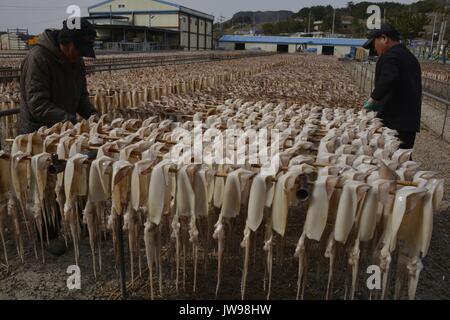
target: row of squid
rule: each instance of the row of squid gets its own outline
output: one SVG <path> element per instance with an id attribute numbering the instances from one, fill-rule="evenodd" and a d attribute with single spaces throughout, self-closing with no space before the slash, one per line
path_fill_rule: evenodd
<path id="1" fill-rule="evenodd" d="M 361 105 L 364 97 L 359 94 L 357 88 L 353 83 L 351 78 L 344 68 L 342 64 L 338 63 L 333 57 L 321 56 L 301 56 L 295 56 L 295 60 L 288 64 L 281 65 L 275 68 L 268 69 L 250 77 L 246 77 L 238 81 L 229 82 L 226 86 L 218 86 L 207 92 L 207 94 L 223 101 L 232 97 L 238 97 L 247 101 L 257 101 L 263 99 L 269 102 L 279 102 L 283 101 L 288 103 L 305 104 L 312 104 L 320 106 L 329 106 L 346 108 L 349 106 Z"/>
<path id="2" fill-rule="evenodd" d="M 326 259 L 329 265 L 326 298 L 331 299 L 336 276 L 339 272 L 338 258 L 344 259 L 344 272 L 351 277 L 348 298 L 355 298 L 362 247 L 368 248 L 371 263 L 380 267 L 383 276 L 381 298 L 387 298 L 390 270 L 396 266 L 407 279 L 408 297 L 414 299 L 423 259 L 427 254 L 432 233 L 433 213 L 437 211 L 443 196 L 443 180 L 435 178 L 436 172 L 420 171 L 420 164 L 410 160 L 412 150 L 402 150 L 395 131 L 384 127 L 374 114 L 352 109 L 346 109 L 227 100 L 211 112 L 195 113 L 192 120 L 179 122 L 152 117 L 145 120 L 94 118 L 76 124 L 62 123 L 14 139 L 10 154 L 0 151 L 0 233 L 4 247 L 4 256 L 7 263 L 4 229 L 7 218 L 11 224 L 19 256 L 24 259 L 23 243 L 24 231 L 32 241 L 37 258 L 39 242 L 43 259 L 48 227 L 60 221 L 67 243 L 73 242 L 76 263 L 80 264 L 80 216 L 88 229 L 94 275 L 101 269 L 101 232 L 111 229 L 116 269 L 119 263 L 118 244 L 119 217 L 124 217 L 123 229 L 128 232 L 129 253 L 133 280 L 136 259 L 140 260 L 141 241 L 144 240 L 150 279 L 150 297 L 164 296 L 163 279 L 166 275 L 163 260 L 163 247 L 171 245 L 174 249 L 177 293 L 186 286 L 188 258 L 192 264 L 192 290 L 196 293 L 199 252 L 217 257 L 216 297 L 220 292 L 227 245 L 239 237 L 241 250 L 233 253 L 242 258 L 241 298 L 246 298 L 250 254 L 260 249 L 264 256 L 264 288 L 267 299 L 271 298 L 274 258 L 289 230 L 297 235 L 298 242 L 293 256 L 298 259 L 297 298 L 303 298 L 309 272 L 315 259 Z M 226 160 L 232 160 L 238 136 L 218 142 L 224 137 L 218 133 L 228 129 L 243 130 L 277 129 L 280 134 L 269 137 L 267 146 L 258 146 L 270 159 L 268 171 L 265 163 L 251 163 L 248 156 L 243 164 L 231 161 L 206 163 L 191 162 L 197 151 L 181 133 L 191 132 L 194 138 L 198 132 L 213 138 L 204 140 L 201 152 L 208 153 L 221 146 Z M 291 227 L 290 223 L 302 203 L 307 207 L 300 229 Z M 397 277 L 394 293 L 399 296 L 403 278 Z M 250 151 L 256 142 L 249 140 L 248 145 Z M 263 234 L 262 244 L 257 241 L 258 234 Z M 154 278 L 158 279 L 158 289 L 154 284 Z"/>
<path id="3" fill-rule="evenodd" d="M 182 114 L 192 114 L 199 110 L 191 102 L 194 98 L 185 96 L 211 91 L 213 88 L 226 86 L 230 83 L 238 83 L 261 72 L 274 69 L 287 64 L 293 65 L 297 58 L 284 56 L 278 56 L 245 58 L 228 61 L 217 61 L 198 64 L 172 65 L 117 71 L 110 74 L 93 74 L 88 76 L 88 89 L 91 101 L 98 111 L 113 118 L 139 118 L 144 119 L 152 115 L 166 113 L 179 113 L 182 107 Z M 0 111 L 18 108 L 20 104 L 19 82 L 0 83 Z M 0 144 L 3 144 L 3 140 L 17 136 L 17 114 L 0 118 Z M 217 100 L 213 97 L 207 96 L 206 101 Z M 188 102 L 179 101 L 184 95 Z M 230 56 L 235 55 L 228 52 Z"/>

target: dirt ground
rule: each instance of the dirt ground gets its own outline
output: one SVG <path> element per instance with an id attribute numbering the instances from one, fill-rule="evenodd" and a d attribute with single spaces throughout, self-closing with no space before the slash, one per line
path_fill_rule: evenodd
<path id="1" fill-rule="evenodd" d="M 66 269 L 75 262 L 71 246 L 66 254 L 58 258 L 47 255 L 45 264 L 35 259 L 30 245 L 26 250 L 26 261 L 23 265 L 14 253 L 16 248 L 12 240 L 7 243 L 10 256 L 10 267 L 8 272 L 4 267 L 0 267 L 0 299 L 43 299 L 47 300 L 64 299 L 108 299 L 117 297 L 118 280 L 114 267 L 111 240 L 107 240 L 103 247 L 103 269 L 96 281 L 93 275 L 90 250 L 87 237 L 83 237 L 81 248 L 81 290 L 68 290 L 66 283 L 68 276 Z M 414 156 L 416 161 L 420 161 L 424 169 L 437 171 L 445 180 L 445 195 L 440 212 L 435 215 L 433 236 L 429 254 L 424 260 L 424 269 L 421 274 L 416 299 L 450 299 L 450 144 L 441 140 L 425 127 L 418 136 Z M 197 295 L 192 294 L 192 269 L 188 263 L 186 289 L 180 288 L 181 293 L 177 295 L 174 286 L 174 262 L 165 262 L 164 289 L 164 299 L 215 299 L 216 274 L 217 268 L 215 259 L 210 259 L 205 272 L 203 259 L 199 259 L 198 278 Z M 272 299 L 296 299 L 297 261 L 290 256 L 283 260 L 283 265 L 275 264 L 273 272 Z M 241 258 L 227 257 L 224 262 L 224 270 L 221 289 L 217 299 L 240 299 Z M 256 265 L 251 262 L 246 295 L 247 299 L 264 299 L 263 286 L 263 256 L 256 256 Z M 319 278 L 309 280 L 305 294 L 305 299 L 322 299 L 326 283 L 326 265 L 322 265 Z M 142 251 L 142 277 L 138 277 L 133 286 L 129 291 L 133 299 L 149 298 L 148 274 L 144 265 L 146 260 Z M 287 256 L 292 254 L 298 238 L 300 227 L 294 224 L 290 228 L 294 228 L 293 237 L 287 239 L 285 250 Z M 343 286 L 336 284 L 333 298 L 341 299 L 344 297 Z M 357 299 L 368 299 L 367 293 L 357 292 Z M 156 298 L 161 298 L 157 290 Z"/>

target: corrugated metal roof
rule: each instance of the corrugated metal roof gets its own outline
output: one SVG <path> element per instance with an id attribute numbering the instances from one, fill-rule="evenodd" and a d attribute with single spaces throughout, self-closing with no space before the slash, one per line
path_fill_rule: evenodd
<path id="1" fill-rule="evenodd" d="M 253 43 L 265 43 L 288 44 L 303 44 L 318 45 L 341 46 L 362 46 L 366 41 L 366 39 L 335 38 L 329 38 L 293 37 L 271 36 L 249 36 L 227 35 L 223 35 L 219 40 L 219 42 L 230 42 Z"/>
<path id="2" fill-rule="evenodd" d="M 153 0 L 156 2 L 168 5 L 178 9 L 179 11 L 187 13 L 195 14 L 214 21 L 214 16 L 200 11 L 179 5 L 175 3 L 163 0 Z M 113 13 L 117 13 L 121 12 L 121 14 L 145 13 L 156 13 L 160 12 L 161 13 L 168 12 L 171 10 L 155 10 L 157 9 L 137 11 L 136 10 L 132 11 L 120 10 L 118 11 L 114 9 Z M 106 4 L 113 2 L 115 0 L 106 0 L 88 7 L 88 11 L 91 15 L 91 10 Z M 92 12 L 94 15 L 95 13 L 96 12 Z M 108 14 L 108 12 L 104 13 Z"/>

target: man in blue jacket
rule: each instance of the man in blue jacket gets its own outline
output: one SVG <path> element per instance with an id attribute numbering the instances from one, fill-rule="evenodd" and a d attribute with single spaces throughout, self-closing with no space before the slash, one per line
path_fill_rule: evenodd
<path id="1" fill-rule="evenodd" d="M 377 111 L 379 117 L 387 127 L 397 130 L 399 134 L 399 138 L 402 142 L 400 148 L 405 149 L 413 149 L 416 136 L 416 133 L 420 131 L 421 108 L 422 96 L 422 87 L 421 68 L 417 59 L 400 41 L 400 36 L 398 31 L 392 26 L 388 24 L 383 24 L 380 29 L 372 31 L 367 42 L 362 46 L 366 49 L 371 49 L 375 51 L 379 57 L 376 65 L 375 82 L 375 87 L 369 99 L 364 104 L 365 109 L 369 111 Z"/>

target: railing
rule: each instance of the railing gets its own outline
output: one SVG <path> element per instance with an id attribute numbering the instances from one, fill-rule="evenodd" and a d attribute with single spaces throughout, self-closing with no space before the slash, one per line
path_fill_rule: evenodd
<path id="1" fill-rule="evenodd" d="M 205 55 L 184 55 L 151 57 L 151 58 L 146 57 L 142 58 L 138 61 L 132 58 L 117 58 L 116 63 L 102 64 L 95 64 L 87 66 L 86 67 L 88 73 L 107 72 L 118 70 L 165 65 L 177 64 L 198 63 L 212 61 L 216 61 L 238 59 L 249 57 L 255 57 L 262 56 L 275 55 L 278 53 L 256 52 L 248 52 L 237 55 L 235 54 L 213 53 Z M 20 113 L 20 109 L 16 108 L 11 108 L 13 109 L 0 110 L 0 150 L 2 148 L 5 132 L 9 132 L 10 126 L 2 118 L 16 115 Z M 6 79 L 16 79 L 20 78 L 20 70 L 8 68 L 8 75 L 2 75 Z M 19 73 L 16 75 L 11 75 L 11 70 Z M 12 134 L 7 134 L 8 138 L 10 138 Z"/>
<path id="2" fill-rule="evenodd" d="M 11 108 L 13 109 L 0 110 L 0 150 L 2 150 L 8 144 L 5 144 L 5 139 L 11 138 L 11 137 L 15 136 L 16 132 L 16 127 L 15 123 L 17 119 L 17 114 L 21 113 L 20 112 L 20 109 L 16 108 Z"/>
<path id="3" fill-rule="evenodd" d="M 103 50 L 114 51 L 137 52 L 146 52 L 166 50 L 174 49 L 175 47 L 168 44 L 156 43 L 149 42 L 147 43 L 132 43 L 126 42 L 128 43 L 118 42 L 108 42 L 103 44 Z"/>
<path id="4" fill-rule="evenodd" d="M 426 77 L 422 77 L 423 96 L 428 98 L 441 105 L 444 107 L 443 114 L 444 112 L 442 128 L 438 133 L 441 139 L 444 139 L 445 130 L 447 125 L 448 110 L 450 106 L 450 84 L 442 81 L 431 79 Z M 368 62 L 363 62 L 345 61 L 344 64 L 357 83 L 362 92 L 369 95 L 373 90 L 375 85 L 375 63 L 367 61 Z"/>
<path id="5" fill-rule="evenodd" d="M 178 64 L 199 63 L 213 61 L 227 60 L 240 59 L 250 57 L 254 57 L 272 55 L 277 54 L 270 52 L 250 52 L 237 55 L 235 54 L 219 54 L 215 53 L 198 55 L 179 55 L 151 57 L 131 58 L 117 58 L 110 63 L 104 63 L 98 64 L 94 63 L 86 66 L 86 72 L 89 74 L 101 72 L 110 72 L 118 70 L 122 70 L 139 68 L 160 66 Z M 4 83 L 20 79 L 20 68 L 2 68 L 0 71 L 0 83 Z"/>

